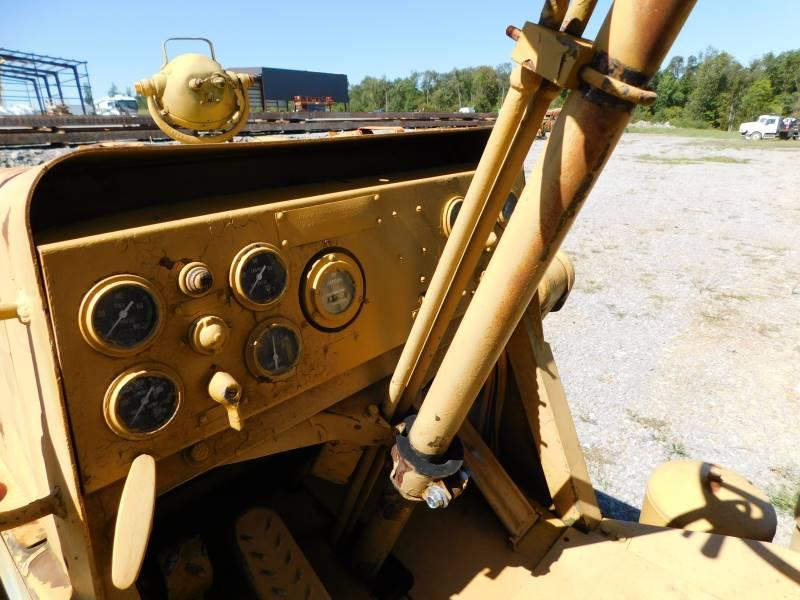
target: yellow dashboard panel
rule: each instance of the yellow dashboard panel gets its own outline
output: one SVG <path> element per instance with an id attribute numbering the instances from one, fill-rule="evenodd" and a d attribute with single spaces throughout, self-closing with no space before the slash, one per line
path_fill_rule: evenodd
<path id="1" fill-rule="evenodd" d="M 243 387 L 241 410 L 246 436 L 246 417 L 274 406 L 403 344 L 445 239 L 440 229 L 440 210 L 449 199 L 467 191 L 469 172 L 382 185 L 353 194 L 343 193 L 304 199 L 295 199 L 44 244 L 38 247 L 53 319 L 69 415 L 84 484 L 89 492 L 122 477 L 132 457 L 144 450 L 162 458 L 229 426 L 226 409 L 209 395 L 209 381 L 219 370 L 229 374 Z M 226 339 L 217 354 L 200 353 L 192 341 L 193 325 L 205 317 L 215 317 L 226 331 Z M 330 255 L 344 265 L 333 277 L 351 278 L 351 292 L 334 282 L 327 295 L 303 292 L 315 284 L 303 279 L 317 274 L 316 264 Z M 203 297 L 191 297 L 182 290 L 178 278 L 185 264 L 206 264 L 215 282 Z M 351 314 L 337 325 L 333 312 L 322 326 L 313 299 L 332 297 L 332 310 Z M 88 304 L 104 307 L 102 318 L 87 316 Z M 271 291 L 262 293 L 269 271 L 273 273 Z"/>
<path id="2" fill-rule="evenodd" d="M 193 445 L 204 440 L 227 440 L 215 452 L 215 465 L 265 437 L 274 436 L 389 375 L 424 295 L 454 219 L 452 199 L 464 197 L 488 133 L 485 129 L 342 140 L 172 148 L 100 149 L 77 153 L 52 167 L 37 187 L 31 206 L 31 220 L 60 368 L 63 394 L 79 474 L 86 493 L 93 493 L 123 478 L 134 457 L 145 452 L 171 465 L 158 486 L 163 490 L 197 474 L 203 467 L 186 459 Z M 463 313 L 489 256 L 488 251 L 464 295 Z"/>

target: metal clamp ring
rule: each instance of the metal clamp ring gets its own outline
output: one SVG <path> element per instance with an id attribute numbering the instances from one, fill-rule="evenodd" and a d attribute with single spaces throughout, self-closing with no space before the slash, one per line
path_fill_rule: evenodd
<path id="1" fill-rule="evenodd" d="M 657 101 L 657 94 L 653 91 L 637 87 L 602 73 L 587 65 L 582 68 L 580 74 L 580 78 L 589 85 L 601 91 L 617 98 L 623 101 L 646 106 L 652 106 Z"/>

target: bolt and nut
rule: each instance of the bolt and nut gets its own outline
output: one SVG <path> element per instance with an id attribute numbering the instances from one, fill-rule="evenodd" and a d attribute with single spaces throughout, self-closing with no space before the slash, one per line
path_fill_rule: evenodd
<path id="1" fill-rule="evenodd" d="M 440 487 L 435 485 L 431 485 L 424 492 L 423 497 L 429 508 L 433 509 L 446 508 L 450 502 L 445 491 Z"/>

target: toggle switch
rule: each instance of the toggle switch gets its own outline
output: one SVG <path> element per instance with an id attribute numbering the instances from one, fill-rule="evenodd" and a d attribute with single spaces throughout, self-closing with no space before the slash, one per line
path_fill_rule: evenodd
<path id="1" fill-rule="evenodd" d="M 237 431 L 241 431 L 244 426 L 244 420 L 239 410 L 242 393 L 242 387 L 228 372 L 218 371 L 212 377 L 209 383 L 208 390 L 210 397 L 215 401 L 223 405 L 226 409 L 229 422 L 231 428 Z"/>

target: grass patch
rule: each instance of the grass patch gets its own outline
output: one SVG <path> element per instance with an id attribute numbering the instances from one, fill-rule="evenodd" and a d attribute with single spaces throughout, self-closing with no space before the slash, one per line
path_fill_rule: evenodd
<path id="1" fill-rule="evenodd" d="M 793 514 L 796 505 L 800 496 L 800 490 L 796 487 L 791 488 L 787 486 L 781 486 L 769 494 L 769 499 L 777 511 L 788 514 Z"/>
<path id="2" fill-rule="evenodd" d="M 663 164 L 680 165 L 685 165 L 707 163 L 738 164 L 750 163 L 750 159 L 742 159 L 733 157 L 718 155 L 711 155 L 694 158 L 684 157 L 671 157 L 659 155 L 644 154 L 633 157 L 640 162 L 647 162 Z"/>
<path id="3" fill-rule="evenodd" d="M 591 279 L 588 279 L 585 285 L 580 288 L 584 293 L 591 294 L 597 293 L 603 290 L 605 286 L 604 287 L 601 283 Z"/>
<path id="4" fill-rule="evenodd" d="M 714 129 L 702 129 L 678 127 L 672 128 L 641 127 L 629 127 L 626 131 L 632 133 L 650 134 L 659 135 L 668 135 L 684 137 L 736 140 L 740 139 L 740 134 L 737 132 L 731 132 Z"/>
<path id="5" fill-rule="evenodd" d="M 743 302 L 747 302 L 751 301 L 756 297 L 743 294 L 739 294 L 731 292 L 720 292 L 713 295 L 714 299 L 719 301 L 732 300 Z"/>
<path id="6" fill-rule="evenodd" d="M 630 133 L 705 139 L 712 146 L 731 148 L 741 148 L 765 150 L 800 150 L 800 142 L 791 140 L 783 140 L 773 139 L 757 141 L 744 139 L 737 131 L 723 131 L 715 129 L 701 129 L 680 127 L 672 128 L 629 127 L 626 131 Z"/>
<path id="7" fill-rule="evenodd" d="M 654 432 L 655 436 L 658 441 L 664 441 L 669 428 L 669 422 L 664 419 L 643 416 L 630 409 L 626 409 L 627 416 L 634 422 Z"/>
<path id="8" fill-rule="evenodd" d="M 679 442 L 672 442 L 669 449 L 671 457 L 680 458 L 687 458 L 688 454 L 683 443 L 678 441 Z"/>

